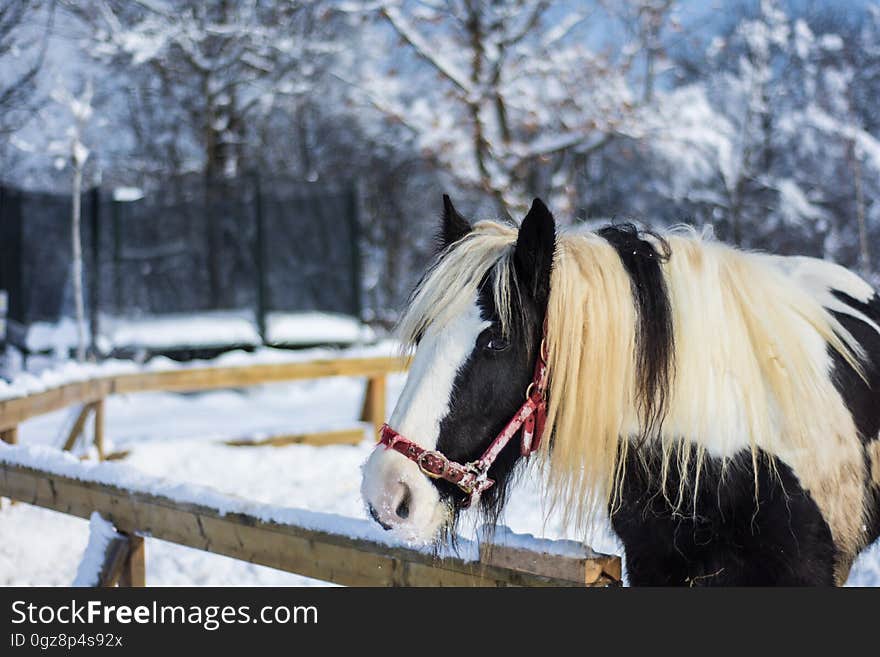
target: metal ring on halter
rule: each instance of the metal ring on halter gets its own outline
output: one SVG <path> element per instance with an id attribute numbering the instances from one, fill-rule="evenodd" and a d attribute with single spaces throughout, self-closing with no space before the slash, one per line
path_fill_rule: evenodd
<path id="1" fill-rule="evenodd" d="M 536 384 L 533 380 L 529 384 L 526 391 L 525 397 L 527 400 L 531 398 L 532 391 Z"/>
<path id="2" fill-rule="evenodd" d="M 430 478 L 435 479 L 443 478 L 448 468 L 449 461 L 448 461 L 447 457 L 440 452 L 435 450 L 428 450 L 421 453 L 417 458 L 416 462 L 421 472 Z M 443 470 L 439 473 L 435 473 L 427 470 L 423 462 L 424 459 L 429 456 L 435 456 L 443 465 Z"/>
<path id="3" fill-rule="evenodd" d="M 479 459 L 465 464 L 465 469 L 474 476 L 470 481 L 464 480 L 456 484 L 462 491 L 469 495 L 473 495 L 479 491 L 482 483 L 489 482 L 485 487 L 486 489 L 495 483 L 487 478 L 487 469 L 481 460 Z"/>
<path id="4" fill-rule="evenodd" d="M 476 489 L 475 484 L 475 480 L 470 482 L 459 482 L 456 486 L 463 492 L 468 495 L 473 495 Z"/>
<path id="5" fill-rule="evenodd" d="M 547 347 L 546 338 L 542 338 L 539 349 L 539 356 L 542 362 L 546 365 L 548 361 L 549 353 Z"/>

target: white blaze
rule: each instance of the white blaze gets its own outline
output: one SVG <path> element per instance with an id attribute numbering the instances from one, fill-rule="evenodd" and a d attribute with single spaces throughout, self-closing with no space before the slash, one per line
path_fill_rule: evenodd
<path id="1" fill-rule="evenodd" d="M 441 423 L 449 411 L 456 376 L 472 351 L 478 337 L 491 323 L 480 317 L 476 296 L 464 314 L 444 326 L 427 328 L 416 351 L 405 386 L 389 421 L 390 425 L 401 434 L 426 449 L 436 449 Z M 441 504 L 437 490 L 416 465 L 395 451 L 378 446 L 364 465 L 363 471 L 362 494 L 366 503 L 371 506 L 382 521 L 408 540 L 427 541 L 433 539 L 445 519 L 445 510 Z M 395 511 L 408 494 L 408 517 L 400 518 Z"/>
<path id="2" fill-rule="evenodd" d="M 456 375 L 472 351 L 479 335 L 491 323 L 481 318 L 478 306 L 475 302 L 464 315 L 440 330 L 429 328 L 421 341 L 411 364 L 409 376 L 389 422 L 397 431 L 427 449 L 435 449 L 438 440 L 441 422 L 448 413 Z"/>

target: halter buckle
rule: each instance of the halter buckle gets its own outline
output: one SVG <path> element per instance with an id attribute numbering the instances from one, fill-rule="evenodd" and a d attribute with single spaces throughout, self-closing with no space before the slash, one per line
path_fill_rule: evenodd
<path id="1" fill-rule="evenodd" d="M 443 477 L 447 470 L 449 465 L 449 461 L 445 455 L 438 451 L 434 450 L 426 450 L 417 457 L 416 462 L 421 472 L 431 479 L 439 479 Z M 442 470 L 438 473 L 427 469 L 424 461 L 428 458 L 434 458 L 442 464 Z"/>

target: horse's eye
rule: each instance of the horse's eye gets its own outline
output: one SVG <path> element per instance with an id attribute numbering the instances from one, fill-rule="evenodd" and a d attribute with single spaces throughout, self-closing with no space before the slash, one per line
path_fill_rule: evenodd
<path id="1" fill-rule="evenodd" d="M 499 337 L 493 337 L 486 345 L 486 349 L 492 351 L 502 351 L 506 350 L 509 346 L 509 341 L 503 338 Z"/>

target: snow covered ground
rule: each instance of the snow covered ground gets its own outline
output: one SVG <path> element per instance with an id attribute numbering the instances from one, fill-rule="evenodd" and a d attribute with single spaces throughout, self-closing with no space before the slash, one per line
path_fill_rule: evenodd
<path id="1" fill-rule="evenodd" d="M 97 344 L 102 353 L 108 354 L 116 350 L 136 351 L 141 350 L 157 352 L 185 349 L 203 349 L 242 346 L 256 347 L 262 344 L 254 312 L 247 310 L 235 311 L 213 311 L 134 318 L 119 318 L 102 316 Z M 320 344 L 350 345 L 366 343 L 375 339 L 374 332 L 355 318 L 341 314 L 322 312 L 275 312 L 267 313 L 266 323 L 267 340 L 270 344 L 292 346 L 306 346 Z M 58 323 L 36 322 L 29 327 L 26 337 L 27 348 L 33 352 L 65 353 L 74 348 L 77 341 L 77 330 L 74 320 L 63 317 Z"/>
<path id="2" fill-rule="evenodd" d="M 356 422 L 363 392 L 362 379 L 337 378 L 195 394 L 150 393 L 109 399 L 106 413 L 108 449 L 131 451 L 125 463 L 146 474 L 209 487 L 234 496 L 269 504 L 333 513 L 356 518 L 366 518 L 359 494 L 360 467 L 373 445 L 365 429 L 365 440 L 358 446 L 227 447 L 221 443 L 224 439 L 348 426 Z M 20 504 L 0 510 L 0 585 L 67 585 L 73 582 L 89 538 L 88 521 Z M 324 584 L 302 577 L 148 538 L 147 551 L 147 580 L 150 585 L 299 585 Z M 562 531 L 558 517 L 545 518 L 537 482 L 524 482 L 516 488 L 503 521 L 514 531 L 550 538 L 577 538 Z M 68 409 L 28 421 L 21 426 L 21 442 L 26 445 L 61 445 L 77 409 Z M 880 545 L 875 545 L 859 559 L 849 583 L 858 585 L 880 585 Z M 590 540 L 593 549 L 608 552 L 620 550 L 615 539 L 605 527 L 597 528 Z M 404 374 L 389 379 L 389 411 L 402 387 Z M 253 355 L 229 354 L 225 361 L 262 360 L 279 356 L 259 351 Z M 463 527 L 464 534 L 473 534 L 474 527 Z"/>

